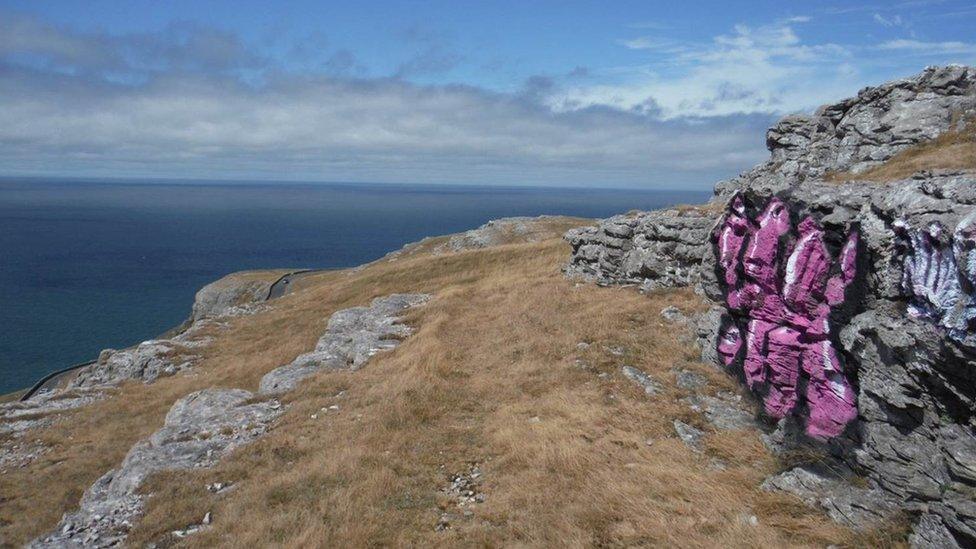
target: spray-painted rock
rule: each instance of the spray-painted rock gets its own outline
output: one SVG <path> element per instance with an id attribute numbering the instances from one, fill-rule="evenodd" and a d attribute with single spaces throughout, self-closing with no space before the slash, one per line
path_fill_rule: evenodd
<path id="1" fill-rule="evenodd" d="M 728 368 L 741 367 L 747 385 L 762 396 L 765 412 L 773 418 L 782 418 L 803 408 L 807 433 L 812 437 L 823 439 L 838 436 L 856 415 L 855 393 L 844 372 L 843 363 L 832 339 L 830 320 L 833 309 L 844 302 L 846 289 L 855 278 L 858 233 L 852 230 L 835 259 L 824 242 L 824 231 L 812 217 L 806 217 L 794 228 L 787 203 L 774 197 L 757 216 L 749 217 L 743 196 L 736 196 L 731 200 L 728 212 L 715 234 L 717 264 L 725 289 L 726 305 L 737 321 L 727 325 L 718 340 L 718 354 Z"/>
<path id="2" fill-rule="evenodd" d="M 976 347 L 976 210 L 960 222 L 950 239 L 945 228 L 940 222 L 934 221 L 924 228 L 913 228 L 908 221 L 900 219 L 894 223 L 903 262 L 902 289 L 911 299 L 908 309 L 909 315 L 930 320 L 944 328 L 948 336 L 969 347 Z"/>

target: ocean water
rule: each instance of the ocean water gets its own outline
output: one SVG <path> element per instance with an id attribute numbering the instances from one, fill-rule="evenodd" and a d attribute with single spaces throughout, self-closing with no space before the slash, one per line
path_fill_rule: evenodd
<path id="1" fill-rule="evenodd" d="M 422 237 L 471 229 L 493 218 L 521 215 L 559 214 L 601 218 L 632 209 L 651 209 L 673 204 L 701 202 L 708 198 L 707 192 L 448 186 L 421 186 L 261 183 L 171 183 L 40 180 L 0 180 L 0 394 L 28 386 L 44 374 L 95 357 L 103 347 L 124 347 L 155 336 L 180 323 L 188 315 L 196 289 L 232 271 L 266 268 L 342 268 L 363 264 Z"/>

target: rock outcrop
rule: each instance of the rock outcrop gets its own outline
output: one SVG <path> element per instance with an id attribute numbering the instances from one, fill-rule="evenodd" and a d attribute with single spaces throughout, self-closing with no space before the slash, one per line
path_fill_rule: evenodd
<path id="1" fill-rule="evenodd" d="M 260 380 L 260 393 L 269 394 L 290 391 L 302 380 L 322 369 L 358 369 L 376 353 L 396 347 L 400 340 L 411 334 L 410 327 L 400 323 L 400 314 L 407 308 L 424 303 L 430 298 L 424 294 L 395 294 L 375 299 L 369 307 L 357 307 L 336 312 L 330 319 L 325 333 L 319 340 L 314 350 L 301 355 L 287 365 L 274 369 Z"/>
<path id="2" fill-rule="evenodd" d="M 957 65 L 930 67 L 916 76 L 864 89 L 855 97 L 821 107 L 812 115 L 786 116 L 767 132 L 766 144 L 771 154 L 769 160 L 746 173 L 717 185 L 716 194 L 721 198 L 728 198 L 737 190 L 749 189 L 766 194 L 775 194 L 798 186 L 806 181 L 819 179 L 831 172 L 848 171 L 855 174 L 882 163 L 911 146 L 937 137 L 976 113 L 976 68 Z"/>
<path id="3" fill-rule="evenodd" d="M 108 472 L 93 484 L 82 497 L 79 510 L 64 516 L 54 533 L 32 543 L 29 547 L 108 547 L 120 544 L 142 511 L 145 496 L 137 490 L 149 476 L 160 471 L 210 467 L 231 450 L 252 440 L 264 433 L 272 420 L 280 414 L 282 406 L 276 401 L 251 402 L 254 395 L 248 391 L 237 389 L 209 389 L 189 394 L 176 402 L 167 414 L 163 427 L 147 439 L 133 446 L 119 467 Z"/>
<path id="4" fill-rule="evenodd" d="M 274 281 L 262 276 L 256 276 L 252 273 L 245 271 L 228 275 L 203 287 L 196 294 L 189 323 L 194 323 L 205 318 L 213 318 L 223 316 L 234 316 L 241 313 L 246 313 L 251 306 L 265 301 Z"/>
<path id="5" fill-rule="evenodd" d="M 666 287 L 684 286 L 699 283 L 705 272 L 702 265 L 711 251 L 708 245 L 708 236 L 717 216 L 717 210 L 706 208 L 677 208 L 615 216 L 602 221 L 596 227 L 584 227 L 570 231 L 565 235 L 573 248 L 572 259 L 564 270 L 568 275 L 596 282 L 603 285 L 624 283 L 641 285 L 644 290 Z"/>
<path id="6" fill-rule="evenodd" d="M 222 456 L 262 435 L 284 410 L 281 404 L 273 396 L 293 389 L 299 382 L 321 368 L 358 368 L 378 352 L 395 347 L 400 340 L 411 333 L 410 328 L 398 322 L 404 309 L 426 302 L 430 297 L 423 294 L 396 294 L 374 300 L 370 307 L 359 307 L 337 311 L 329 320 L 327 330 L 314 351 L 301 356 L 292 363 L 269 372 L 260 382 L 260 395 L 241 389 L 208 389 L 192 393 L 176 401 L 167 414 L 162 428 L 133 446 L 119 467 L 106 473 L 87 490 L 81 500 L 79 510 L 65 515 L 55 531 L 31 543 L 29 547 L 110 547 L 122 544 L 135 522 L 142 513 L 145 495 L 138 489 L 151 474 L 166 470 L 182 470 L 213 466 Z"/>
<path id="7" fill-rule="evenodd" d="M 855 492 L 844 479 L 820 478 L 806 469 L 767 482 L 767 488 L 786 490 L 822 507 L 847 524 L 863 526 L 897 508 L 919 517 L 912 542 L 920 546 L 976 545 L 976 228 L 976 173 L 922 172 L 909 179 L 881 184 L 851 181 L 840 184 L 822 181 L 825 175 L 837 171 L 858 172 L 885 161 L 911 145 L 936 137 L 976 113 L 976 69 L 953 66 L 927 69 L 915 77 L 862 91 L 858 96 L 818 110 L 813 116 L 789 116 L 768 132 L 771 160 L 742 175 L 717 185 L 713 203 L 696 211 L 694 223 L 680 222 L 678 209 L 616 217 L 566 235 L 575 252 L 566 271 L 606 284 L 637 284 L 649 287 L 695 284 L 700 293 L 721 304 L 697 320 L 705 358 L 741 377 L 754 390 L 770 420 L 769 443 L 779 451 L 799 445 L 820 450 L 868 481 Z"/>

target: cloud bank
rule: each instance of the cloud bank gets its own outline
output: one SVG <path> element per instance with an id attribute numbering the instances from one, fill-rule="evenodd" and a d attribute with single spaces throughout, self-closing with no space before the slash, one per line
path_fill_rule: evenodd
<path id="1" fill-rule="evenodd" d="M 386 74 L 374 74 L 350 50 L 329 48 L 329 39 L 317 35 L 287 50 L 251 47 L 232 32 L 179 21 L 155 32 L 120 34 L 75 31 L 23 15 L 0 14 L 0 176 L 154 177 L 275 180 L 631 186 L 703 189 L 765 158 L 763 130 L 783 113 L 806 110 L 853 93 L 863 79 L 857 60 L 867 55 L 890 56 L 892 52 L 928 61 L 939 55 L 976 55 L 971 43 L 892 39 L 859 49 L 835 43 L 806 43 L 797 30 L 812 18 L 799 15 L 763 26 L 740 25 L 705 42 L 687 42 L 666 36 L 667 26 L 638 23 L 620 31 L 638 35 L 615 39 L 616 48 L 649 58 L 649 65 L 612 68 L 578 67 L 562 74 L 535 74 L 511 90 L 493 90 L 462 84 L 420 84 L 417 80 L 446 74 L 470 60 L 452 48 L 450 40 L 415 26 L 402 35 L 405 48 L 415 53 Z M 905 23 L 902 19 L 878 15 L 876 23 L 890 28 Z"/>
<path id="2" fill-rule="evenodd" d="M 534 93 L 499 93 L 462 85 L 417 85 L 403 76 L 456 62 L 453 55 L 434 47 L 390 77 L 354 77 L 355 58 L 348 52 L 337 52 L 322 71 L 293 71 L 252 51 L 232 34 L 187 23 L 175 24 L 157 33 L 133 35 L 84 34 L 51 26 L 28 17 L 3 17 L 0 30 L 0 174 L 51 175 L 521 184 L 707 186 L 733 169 L 745 168 L 763 154 L 761 131 L 769 122 L 768 116 L 663 121 L 637 111 L 597 105 L 568 111 L 555 111 L 541 101 L 547 89 Z"/>

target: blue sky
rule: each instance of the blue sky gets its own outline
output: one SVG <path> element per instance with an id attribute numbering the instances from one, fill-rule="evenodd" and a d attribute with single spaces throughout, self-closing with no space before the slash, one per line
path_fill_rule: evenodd
<path id="1" fill-rule="evenodd" d="M 916 73 L 928 64 L 976 63 L 976 2 L 954 0 L 863 3 L 832 2 L 290 2 L 287 6 L 264 2 L 35 2 L 0 2 L 0 175 L 51 175 L 398 182 L 571 185 L 705 188 L 765 158 L 763 130 L 780 115 L 805 111 L 852 94 L 864 86 Z"/>

